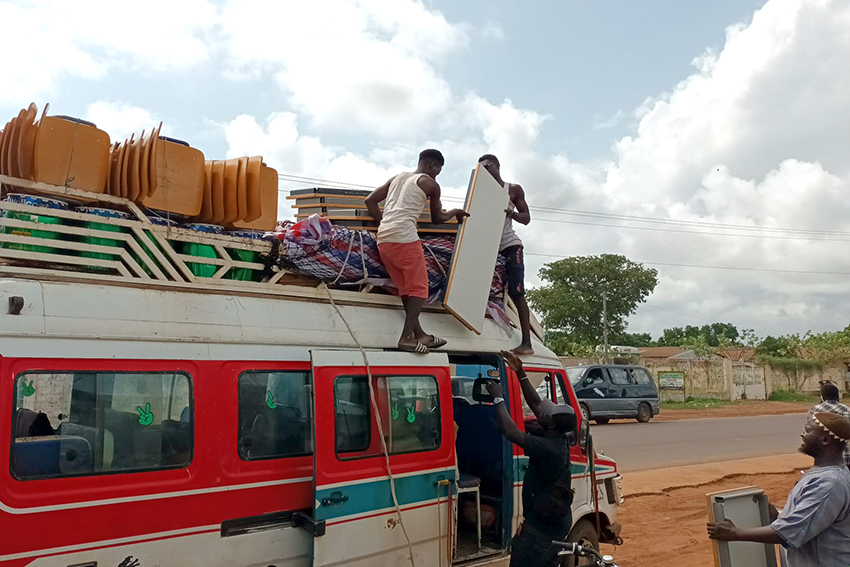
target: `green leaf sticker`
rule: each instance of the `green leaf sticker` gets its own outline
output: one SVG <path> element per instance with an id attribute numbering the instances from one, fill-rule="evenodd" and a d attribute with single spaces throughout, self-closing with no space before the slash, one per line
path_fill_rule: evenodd
<path id="1" fill-rule="evenodd" d="M 21 386 L 21 393 L 24 397 L 28 397 L 32 396 L 35 392 L 35 388 L 33 385 L 32 379 L 28 384 L 24 381 Z"/>
<path id="2" fill-rule="evenodd" d="M 413 424 L 416 418 L 414 411 L 414 408 L 410 407 L 406 407 L 407 413 L 406 421 L 409 423 Z"/>
<path id="3" fill-rule="evenodd" d="M 398 420 L 399 417 L 398 404 L 395 404 L 392 409 L 392 420 Z"/>
<path id="4" fill-rule="evenodd" d="M 150 410 L 150 403 L 148 402 L 143 410 L 141 406 L 137 406 L 137 411 L 139 412 L 140 416 L 138 420 L 139 424 L 143 426 L 148 426 L 153 422 L 154 414 Z"/>
<path id="5" fill-rule="evenodd" d="M 275 400 L 271 392 L 272 391 L 267 391 L 267 395 L 266 404 L 268 408 L 273 410 L 276 409 L 277 405 Z"/>

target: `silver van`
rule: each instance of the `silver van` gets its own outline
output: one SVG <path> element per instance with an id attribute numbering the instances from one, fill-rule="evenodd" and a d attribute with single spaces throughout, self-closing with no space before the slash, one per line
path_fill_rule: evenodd
<path id="1" fill-rule="evenodd" d="M 608 423 L 612 418 L 634 418 L 641 422 L 647 422 L 660 411 L 658 391 L 649 371 L 642 366 L 622 365 L 591 365 L 567 368 L 568 376 L 579 402 L 583 416 L 600 424 Z"/>

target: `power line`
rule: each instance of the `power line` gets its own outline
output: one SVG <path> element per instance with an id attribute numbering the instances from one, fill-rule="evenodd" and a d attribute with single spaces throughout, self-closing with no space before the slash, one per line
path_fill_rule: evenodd
<path id="1" fill-rule="evenodd" d="M 530 207 L 530 212 L 540 212 L 605 220 L 627 221 L 670 225 L 686 227 L 724 229 L 759 233 L 757 234 L 735 234 L 690 230 L 679 230 L 671 228 L 628 226 L 544 218 L 536 218 L 537 221 L 602 227 L 693 234 L 702 234 L 712 236 L 731 236 L 793 240 L 819 240 L 837 242 L 844 242 L 850 240 L 850 232 L 807 229 L 786 227 L 762 227 L 736 224 L 642 216 L 580 210 L 543 206 Z M 372 189 L 376 186 L 356 183 L 330 180 L 315 177 L 280 174 L 278 176 L 283 182 L 326 185 L 334 185 L 328 188 L 355 189 Z M 464 202 L 465 198 L 443 195 L 442 200 L 453 202 Z M 811 238 L 804 235 L 837 236 L 845 236 L 849 239 Z M 790 236 L 760 234 L 765 232 L 784 233 Z M 291 192 L 286 189 L 279 192 Z"/>
<path id="2" fill-rule="evenodd" d="M 850 276 L 850 272 L 797 270 L 765 268 L 734 266 L 718 266 L 689 264 L 662 262 L 636 262 L 641 264 L 653 266 L 684 267 L 682 268 L 709 269 L 762 272 L 777 273 L 785 273 L 809 275 L 835 275 Z M 561 255 L 526 252 L 525 254 L 529 256 L 548 257 L 560 259 L 565 259 L 566 257 Z"/>
<path id="3" fill-rule="evenodd" d="M 775 239 L 784 240 L 800 240 L 834 242 L 850 242 L 850 238 L 843 239 L 837 238 L 815 238 L 803 235 L 795 236 L 788 236 L 757 234 L 735 234 L 674 229 L 670 228 L 630 226 L 564 220 L 540 218 L 533 219 L 542 222 L 547 222 L 587 226 L 594 226 L 610 228 L 636 230 L 685 234 L 696 234 L 710 236 L 739 237 L 750 238 Z"/>
<path id="4" fill-rule="evenodd" d="M 647 222 L 711 228 L 718 228 L 751 231 L 784 232 L 850 236 L 850 232 L 806 229 L 783 227 L 769 227 L 745 225 L 676 219 L 668 219 L 657 217 L 646 217 L 608 213 L 536 206 L 529 209 L 533 211 L 543 211 L 548 213 L 572 216 L 589 217 L 610 220 L 625 220 L 639 222 Z"/>
<path id="5" fill-rule="evenodd" d="M 670 309 L 661 307 L 647 303 L 643 303 L 642 306 L 645 306 L 664 311 L 672 313 L 679 315 L 684 316 L 711 323 L 714 321 L 682 312 L 677 311 Z"/>

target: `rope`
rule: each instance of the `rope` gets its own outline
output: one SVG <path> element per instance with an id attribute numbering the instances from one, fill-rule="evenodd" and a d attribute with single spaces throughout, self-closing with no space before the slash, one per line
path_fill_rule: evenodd
<path id="1" fill-rule="evenodd" d="M 357 231 L 352 231 L 351 236 L 349 242 L 348 250 L 344 261 L 337 276 L 330 285 L 335 285 L 343 274 L 344 271 L 347 266 L 348 262 L 352 249 L 355 235 L 357 234 Z M 361 241 L 361 256 L 362 254 L 362 239 Z M 365 272 L 364 275 L 365 278 Z"/>
<path id="2" fill-rule="evenodd" d="M 331 291 L 327 286 L 323 286 L 329 298 L 331 304 L 343 322 L 353 340 L 360 351 L 363 358 L 367 373 L 372 408 L 376 418 L 382 449 L 386 462 L 386 466 L 389 478 L 392 498 L 395 507 L 399 522 L 406 540 L 409 551 L 409 558 L 412 567 L 416 567 L 412 546 L 412 544 L 403 521 L 401 511 L 396 492 L 394 478 L 390 467 L 389 454 L 385 439 L 383 433 L 382 421 L 376 399 L 373 383 L 373 379 L 366 352 L 358 340 L 349 324 L 334 300 Z"/>

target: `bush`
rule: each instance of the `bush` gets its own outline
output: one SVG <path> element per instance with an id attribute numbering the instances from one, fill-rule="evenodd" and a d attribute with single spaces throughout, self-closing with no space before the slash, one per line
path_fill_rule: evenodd
<path id="1" fill-rule="evenodd" d="M 806 396 L 792 390 L 779 389 L 772 392 L 771 393 L 768 398 L 770 401 L 793 402 L 810 402 L 814 401 L 814 398 L 810 396 Z"/>

